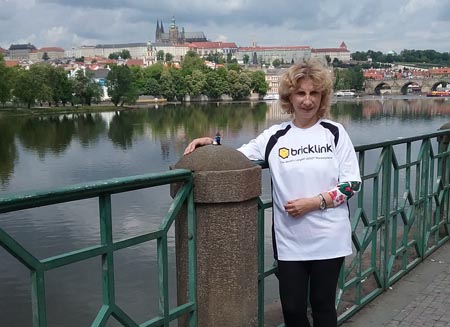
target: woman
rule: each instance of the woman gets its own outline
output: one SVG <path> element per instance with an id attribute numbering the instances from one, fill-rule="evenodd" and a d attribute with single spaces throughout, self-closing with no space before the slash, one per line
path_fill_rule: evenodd
<path id="1" fill-rule="evenodd" d="M 357 158 L 351 140 L 341 124 L 323 118 L 329 113 L 333 83 L 332 74 L 318 62 L 312 60 L 294 65 L 282 76 L 279 89 L 281 107 L 292 116 L 292 120 L 270 127 L 257 137 L 238 149 L 251 160 L 266 160 L 269 164 L 273 188 L 273 205 L 274 253 L 278 263 L 279 291 L 285 323 L 287 327 L 310 326 L 307 315 L 308 287 L 314 327 L 330 327 L 337 326 L 337 315 L 335 305 L 336 289 L 339 273 L 345 256 L 352 254 L 351 231 L 348 207 L 345 203 L 359 188 L 361 182 Z M 196 147 L 211 144 L 213 140 L 210 136 L 193 140 L 185 149 L 185 154 L 192 152 Z"/>

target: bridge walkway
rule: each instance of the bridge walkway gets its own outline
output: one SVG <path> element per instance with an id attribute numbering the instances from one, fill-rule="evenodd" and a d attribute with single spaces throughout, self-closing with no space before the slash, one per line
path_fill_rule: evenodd
<path id="1" fill-rule="evenodd" d="M 339 326 L 344 327 L 437 327 L 450 326 L 450 244 L 448 243 L 442 246 L 431 255 L 423 262 L 392 286 L 392 288 L 381 295 L 344 323 Z"/>

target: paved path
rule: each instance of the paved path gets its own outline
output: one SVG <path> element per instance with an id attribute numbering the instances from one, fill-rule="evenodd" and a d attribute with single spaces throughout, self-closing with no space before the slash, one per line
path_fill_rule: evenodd
<path id="1" fill-rule="evenodd" d="M 391 287 L 392 289 L 379 296 L 363 309 L 341 325 L 342 327 L 437 327 L 450 326 L 450 244 L 447 243 L 435 252 L 404 277 Z"/>

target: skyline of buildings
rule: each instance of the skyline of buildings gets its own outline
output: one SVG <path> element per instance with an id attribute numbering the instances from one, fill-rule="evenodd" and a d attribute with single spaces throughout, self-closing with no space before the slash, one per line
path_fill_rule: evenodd
<path id="1" fill-rule="evenodd" d="M 211 54 L 221 54 L 225 56 L 230 55 L 242 64 L 247 55 L 251 64 L 270 63 L 277 59 L 284 63 L 291 63 L 312 57 L 318 57 L 323 59 L 327 56 L 338 59 L 345 62 L 350 60 L 350 53 L 344 41 L 339 47 L 315 49 L 308 45 L 276 46 L 258 46 L 255 41 L 251 46 L 239 47 L 233 42 L 219 42 L 209 41 L 203 31 L 191 32 L 177 25 L 173 16 L 168 31 L 165 30 L 163 21 L 157 20 L 156 24 L 155 41 L 131 43 L 84 45 L 67 49 L 55 46 L 47 46 L 39 49 L 31 43 L 23 44 L 12 44 L 8 50 L 0 48 L 0 52 L 8 60 L 25 60 L 36 62 L 43 60 L 50 60 L 67 58 L 98 57 L 108 58 L 110 54 L 128 50 L 132 59 L 142 59 L 147 66 L 156 62 L 156 56 L 158 52 L 170 53 L 175 61 L 181 61 L 188 51 L 195 51 L 201 56 L 207 56 Z"/>

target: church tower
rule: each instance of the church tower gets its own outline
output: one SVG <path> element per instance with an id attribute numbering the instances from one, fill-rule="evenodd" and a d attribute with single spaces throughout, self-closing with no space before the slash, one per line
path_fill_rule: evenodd
<path id="1" fill-rule="evenodd" d="M 159 20 L 157 20 L 157 23 L 155 35 L 155 42 L 161 41 L 160 40 L 161 36 L 160 29 Z"/>
<path id="2" fill-rule="evenodd" d="M 172 21 L 169 32 L 169 36 L 170 42 L 172 45 L 179 44 L 179 32 L 178 28 L 175 23 L 175 17 L 172 17 Z"/>

